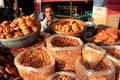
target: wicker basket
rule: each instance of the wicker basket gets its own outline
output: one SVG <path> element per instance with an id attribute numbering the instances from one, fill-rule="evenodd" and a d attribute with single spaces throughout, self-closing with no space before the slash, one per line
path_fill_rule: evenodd
<path id="1" fill-rule="evenodd" d="M 57 20 L 53 22 L 48 26 L 50 26 L 50 30 L 54 33 L 66 35 L 73 36 L 79 36 L 79 37 L 83 34 L 86 29 L 85 23 L 82 21 L 74 19 L 61 19 Z M 80 26 L 81 24 L 84 25 L 84 28 L 78 31 L 68 32 L 64 32 L 55 30 L 54 28 L 58 22 L 58 24 L 66 21 L 70 23 L 75 22 L 77 22 Z"/>

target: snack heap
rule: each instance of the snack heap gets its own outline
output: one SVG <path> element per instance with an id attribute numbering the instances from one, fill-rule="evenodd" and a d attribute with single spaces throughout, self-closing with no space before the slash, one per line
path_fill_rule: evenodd
<path id="1" fill-rule="evenodd" d="M 39 28 L 40 30 L 40 23 L 33 14 L 32 15 L 26 16 L 22 16 L 21 18 L 17 18 L 12 21 L 3 21 L 0 25 L 0 39 L 11 39 L 21 37 L 29 34 L 33 32 L 36 32 Z"/>
<path id="2" fill-rule="evenodd" d="M 50 25 L 53 29 L 54 31 L 65 32 L 76 32 L 82 30 L 86 29 L 85 28 L 85 26 L 84 22 L 82 22 L 75 20 L 67 20 L 69 19 L 64 20 L 66 19 L 62 20 L 62 19 L 58 21 L 57 20 Z"/>

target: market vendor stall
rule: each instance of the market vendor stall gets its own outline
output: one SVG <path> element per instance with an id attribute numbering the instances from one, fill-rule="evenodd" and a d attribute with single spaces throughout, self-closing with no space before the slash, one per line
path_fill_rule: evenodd
<path id="1" fill-rule="evenodd" d="M 18 47 L 13 46 L 11 47 L 5 46 L 3 43 L 1 46 L 0 62 L 2 62 L 0 69 L 1 70 L 6 73 L 1 73 L 0 76 L 1 79 L 5 80 L 17 78 L 17 80 L 47 80 L 51 80 L 50 76 L 57 74 L 57 78 L 51 79 L 54 80 L 59 80 L 59 75 L 61 79 L 72 80 L 100 80 L 98 79 L 105 80 L 119 80 L 119 65 L 115 65 L 119 63 L 119 57 L 117 56 L 117 59 L 112 58 L 119 54 L 119 49 L 118 51 L 117 49 L 118 53 L 114 52 L 114 50 L 112 54 L 116 54 L 117 55 L 110 55 L 108 57 L 109 52 L 106 48 L 101 45 L 106 45 L 120 44 L 116 42 L 118 41 L 120 36 L 119 37 L 120 32 L 119 29 L 105 26 L 106 25 L 99 26 L 93 25 L 96 26 L 89 29 L 96 29 L 88 32 L 92 34 L 93 35 L 86 34 L 86 33 L 88 29 L 86 23 L 82 21 L 80 21 L 73 19 L 61 19 L 51 23 L 49 26 L 53 33 L 45 33 L 40 31 L 41 26 L 39 22 L 35 17 L 34 15 L 29 15 L 31 16 L 23 16 L 22 19 L 18 18 L 14 20 L 16 22 L 3 22 L 1 25 L 1 31 L 3 34 L 0 38 L 5 40 L 7 39 L 8 40 L 22 38 L 27 36 L 39 30 L 39 31 L 36 35 L 38 35 L 36 39 L 33 41 L 33 38 L 35 35 L 26 39 L 32 39 L 33 42 L 30 42 L 27 46 L 22 46 L 27 43 L 26 42 L 21 44 L 23 45 Z M 18 31 L 25 34 L 23 35 L 17 34 L 17 37 L 14 33 Z M 57 72 L 68 72 L 66 76 L 66 73 L 58 75 Z M 75 33 L 78 32 L 79 36 L 73 35 L 69 33 L 77 34 Z M 3 28 L 3 24 L 8 26 Z M 12 36 L 7 36 L 11 33 Z M 119 47 L 115 47 L 116 49 L 120 47 L 117 45 Z M 3 74 L 7 74 L 7 78 L 5 75 Z M 32 76 L 34 74 L 35 78 Z M 10 32 L 10 30 L 12 31 L 14 32 Z M 83 31 L 82 33 L 79 31 Z M 6 53 L 6 49 L 8 50 Z M 99 35 L 102 34 L 102 36 Z M 14 40 L 13 43 L 15 43 Z M 2 30 L 4 29 L 5 31 Z M 118 71 L 115 70 L 117 69 Z M 72 74 L 74 75 L 69 75 Z"/>

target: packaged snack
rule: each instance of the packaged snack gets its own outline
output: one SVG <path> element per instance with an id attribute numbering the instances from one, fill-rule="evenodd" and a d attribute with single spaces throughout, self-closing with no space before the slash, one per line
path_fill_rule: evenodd
<path id="1" fill-rule="evenodd" d="M 79 79 L 78 79 L 75 73 L 71 72 L 59 71 L 61 72 L 56 72 L 48 77 L 47 80 L 81 80 Z"/>
<path id="2" fill-rule="evenodd" d="M 62 71 L 60 70 L 71 71 L 75 71 L 75 61 L 78 56 L 81 55 L 81 51 L 83 47 L 83 43 L 81 39 L 76 37 L 71 36 L 67 36 L 58 34 L 55 34 L 51 36 L 46 39 L 46 42 L 47 50 L 50 51 L 50 52 L 53 56 L 55 58 L 56 64 L 56 71 Z"/>
<path id="3" fill-rule="evenodd" d="M 107 54 L 106 57 L 107 55 L 107 59 L 108 58 L 112 61 L 116 68 L 116 80 L 120 80 L 120 45 L 101 45 L 101 47 L 105 49 Z"/>
<path id="4" fill-rule="evenodd" d="M 102 48 L 101 47 L 96 45 L 97 44 L 91 43 L 86 43 L 84 46 L 83 50 L 82 51 L 82 56 L 87 60 L 91 67 L 92 68 L 96 67 L 96 65 L 100 63 L 100 62 L 105 56 L 106 51 Z"/>
<path id="5" fill-rule="evenodd" d="M 103 59 L 99 65 L 94 68 L 91 68 L 88 62 L 81 56 L 79 56 L 76 61 L 76 66 L 75 64 L 76 68 L 76 74 L 80 80 L 115 80 L 115 68 L 111 61 L 109 59 L 105 58 Z"/>
<path id="6" fill-rule="evenodd" d="M 25 80 L 46 80 L 46 78 L 55 72 L 55 62 L 53 57 L 49 54 L 45 48 L 45 47 L 40 46 L 42 47 L 37 47 L 31 50 L 30 50 L 23 52 L 22 52 L 16 56 L 14 60 L 15 66 L 16 66 L 21 77 Z"/>

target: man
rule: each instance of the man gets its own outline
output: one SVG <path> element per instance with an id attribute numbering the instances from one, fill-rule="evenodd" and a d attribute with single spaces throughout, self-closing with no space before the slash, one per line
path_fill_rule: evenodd
<path id="1" fill-rule="evenodd" d="M 54 17 L 54 11 L 51 5 L 45 5 L 44 8 L 45 19 L 42 21 L 41 22 L 41 31 L 48 32 L 49 32 L 49 28 L 48 30 L 49 27 L 49 24 L 57 19 Z"/>

